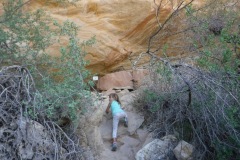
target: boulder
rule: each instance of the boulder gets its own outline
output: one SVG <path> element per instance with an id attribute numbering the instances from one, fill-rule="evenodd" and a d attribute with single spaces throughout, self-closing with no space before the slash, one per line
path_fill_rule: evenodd
<path id="1" fill-rule="evenodd" d="M 81 140 L 81 145 L 85 146 L 85 147 L 89 146 L 90 148 L 94 153 L 95 154 L 99 154 L 100 151 L 101 153 L 103 142 L 101 136 L 100 127 L 99 129 L 100 122 L 104 119 L 103 116 L 105 114 L 105 110 L 107 106 L 108 102 L 107 98 L 103 100 L 95 100 L 95 103 L 94 103 L 96 106 L 89 108 L 88 112 L 83 115 L 81 115 L 81 117 L 79 120 L 79 125 L 76 132 L 80 136 Z"/>
<path id="2" fill-rule="evenodd" d="M 124 87 L 128 86 L 132 87 L 133 85 L 132 80 L 132 76 L 131 72 L 125 71 L 122 71 L 118 72 L 107 74 L 104 76 L 99 78 L 97 85 L 98 90 L 105 91 L 106 91 L 114 87 Z"/>
<path id="3" fill-rule="evenodd" d="M 51 134 L 47 131 L 45 127 L 39 123 L 35 121 L 27 119 L 23 117 L 19 119 L 17 123 L 19 128 L 17 131 L 19 136 L 17 140 L 16 138 L 16 143 L 18 143 L 18 148 L 16 151 L 21 159 L 27 159 L 42 160 L 43 158 L 50 159 L 54 159 L 54 154 L 56 151 L 56 145 L 57 147 L 61 153 L 66 153 L 66 150 L 62 148 L 52 139 Z"/>
<path id="4" fill-rule="evenodd" d="M 127 71 L 123 71 L 111 73 L 99 78 L 98 82 L 97 83 L 97 89 L 101 91 L 105 91 L 110 92 L 110 90 L 115 90 L 116 93 L 118 93 L 124 90 L 132 91 L 138 88 L 143 85 L 144 85 L 148 78 L 149 71 L 145 69 L 137 69 L 139 70 Z"/>
<path id="5" fill-rule="evenodd" d="M 123 95 L 121 95 L 120 99 L 122 106 L 124 109 L 124 110 L 129 111 L 134 111 L 133 101 L 134 101 L 135 96 L 133 92 L 128 92 Z"/>
<path id="6" fill-rule="evenodd" d="M 183 141 L 180 141 L 176 147 L 175 147 L 173 151 L 175 155 L 178 160 L 188 160 L 192 159 L 191 156 L 194 150 L 194 149 L 193 145 L 190 144 L 182 140 Z"/>
<path id="7" fill-rule="evenodd" d="M 95 151 L 95 153 L 99 154 L 102 150 L 103 142 L 101 137 L 101 133 L 98 126 L 90 126 L 89 128 L 85 128 L 85 131 L 88 142 L 88 144 L 91 148 L 91 149 Z"/>
<path id="8" fill-rule="evenodd" d="M 90 115 L 89 113 L 86 117 L 86 121 L 88 125 L 92 125 L 95 126 L 99 125 L 102 120 L 102 117 L 105 112 L 105 108 L 102 107 L 102 105 L 102 104 L 105 105 L 103 106 L 108 106 L 102 103 L 101 105 L 101 103 L 97 106 L 96 107 L 95 111 L 93 111 Z"/>
<path id="9" fill-rule="evenodd" d="M 175 142 L 170 139 L 166 139 L 162 140 L 158 139 L 156 139 L 146 145 L 140 150 L 137 153 L 135 157 L 136 160 L 166 160 L 167 158 L 171 159 L 174 158 L 172 153 L 171 152 L 172 148 L 173 150 L 174 143 Z"/>
<path id="10" fill-rule="evenodd" d="M 136 131 L 142 124 L 144 121 L 144 116 L 140 115 L 137 113 L 131 112 L 127 112 L 128 120 L 128 131 L 130 135 L 133 135 Z"/>
<path id="11" fill-rule="evenodd" d="M 149 70 L 145 69 L 137 69 L 139 70 L 134 70 L 132 71 L 133 81 L 133 85 L 134 89 L 135 89 L 139 88 L 142 84 L 143 85 L 144 80 L 148 77 L 145 77 L 149 74 Z"/>

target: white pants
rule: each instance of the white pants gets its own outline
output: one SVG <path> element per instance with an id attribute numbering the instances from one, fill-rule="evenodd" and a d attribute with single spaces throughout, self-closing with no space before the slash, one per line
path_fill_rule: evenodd
<path id="1" fill-rule="evenodd" d="M 121 112 L 116 114 L 113 116 L 113 128 L 112 137 L 115 138 L 117 137 L 118 124 L 120 119 L 123 118 L 127 118 L 127 116 L 125 112 Z"/>

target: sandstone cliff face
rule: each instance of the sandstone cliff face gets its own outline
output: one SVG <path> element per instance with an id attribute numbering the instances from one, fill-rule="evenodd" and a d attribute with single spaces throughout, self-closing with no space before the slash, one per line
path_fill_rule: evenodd
<path id="1" fill-rule="evenodd" d="M 97 43 L 92 47 L 87 49 L 88 54 L 85 58 L 91 62 L 88 68 L 99 75 L 103 75 L 114 71 L 127 70 L 131 68 L 131 62 L 129 58 L 131 56 L 135 56 L 147 50 L 147 46 L 150 35 L 155 32 L 158 26 L 156 16 L 154 0 L 82 0 L 77 2 L 75 6 L 71 5 L 67 6 L 59 6 L 56 4 L 47 3 L 47 0 L 34 0 L 27 6 L 33 10 L 40 8 L 44 8 L 55 18 L 61 22 L 68 20 L 73 21 L 80 26 L 79 36 L 80 40 L 86 40 L 93 36 L 96 36 Z M 181 43 L 176 36 L 171 36 L 167 39 L 167 35 L 164 35 L 153 42 L 154 44 L 162 47 L 166 43 L 171 42 L 169 49 L 169 56 L 184 55 L 184 49 L 179 50 L 176 46 L 179 46 Z M 164 22 L 173 11 L 178 2 L 177 0 L 172 1 L 164 0 L 160 9 L 159 20 L 160 23 Z M 177 18 L 175 23 L 164 29 L 170 33 L 176 31 L 179 27 L 183 27 L 180 23 L 181 18 Z M 56 45 L 48 49 L 51 55 L 57 55 L 59 54 L 58 50 L 60 46 Z M 141 66 L 147 61 L 148 57 L 144 57 L 140 62 Z M 201 4 L 200 0 L 196 0 L 195 4 Z M 159 54 L 161 54 L 161 50 L 159 50 Z"/>

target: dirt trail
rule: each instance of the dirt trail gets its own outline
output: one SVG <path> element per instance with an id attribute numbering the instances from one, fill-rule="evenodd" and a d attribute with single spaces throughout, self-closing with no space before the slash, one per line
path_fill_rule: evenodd
<path id="1" fill-rule="evenodd" d="M 125 105 L 125 110 L 128 116 L 129 126 L 128 128 L 124 127 L 123 122 L 119 122 L 118 134 L 117 143 L 117 151 L 113 152 L 112 150 L 111 152 L 112 122 L 112 115 L 110 114 L 104 114 L 103 119 L 100 125 L 100 129 L 101 135 L 103 142 L 102 150 L 100 154 L 100 160 L 135 160 L 135 155 L 139 149 L 141 149 L 149 134 L 146 129 L 141 129 L 139 128 L 142 123 L 143 119 L 143 117 L 139 116 L 132 108 L 132 106 L 123 99 L 122 104 Z M 106 104 L 108 103 L 108 99 L 106 99 L 104 103 L 102 107 L 106 108 Z M 125 98 L 130 98 L 127 96 L 125 96 Z"/>

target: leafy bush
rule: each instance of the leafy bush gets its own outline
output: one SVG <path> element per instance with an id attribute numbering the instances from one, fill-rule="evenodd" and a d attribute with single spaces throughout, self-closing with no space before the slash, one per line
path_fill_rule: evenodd
<path id="1" fill-rule="evenodd" d="M 1 111 L 0 116 L 1 134 L 0 132 L 1 140 L 1 149 L 0 151 L 1 159 L 82 159 L 83 148 L 79 145 L 77 136 L 72 133 L 70 135 L 54 122 L 47 118 L 38 115 L 34 116 L 37 112 L 37 108 L 35 107 L 38 103 L 39 96 L 36 91 L 33 78 L 27 68 L 15 65 L 12 66 L 4 67 L 0 70 L 0 107 Z M 27 113 L 28 109 L 33 109 L 33 115 L 30 117 Z M 23 152 L 29 152 L 27 154 Z"/>
<path id="2" fill-rule="evenodd" d="M 151 68 L 151 73 L 153 84 L 146 88 L 135 101 L 135 105 L 146 116 L 146 123 L 151 131 L 154 131 L 156 137 L 159 138 L 167 134 L 174 134 L 180 139 L 186 140 L 194 145 L 196 149 L 193 155 L 195 159 L 240 159 L 239 155 L 240 139 L 240 100 L 240 88 L 238 68 L 240 64 L 239 57 L 239 12 L 234 5 L 227 5 L 221 2 L 211 1 L 212 3 L 199 9 L 195 9 L 190 5 L 186 7 L 186 11 L 188 20 L 188 29 L 185 33 L 183 42 L 188 43 L 189 47 L 196 58 L 192 60 L 194 67 L 181 61 L 172 63 L 166 56 L 165 58 L 157 57 L 155 52 L 149 54 L 158 62 L 154 69 Z"/>
<path id="3" fill-rule="evenodd" d="M 236 10 L 237 6 L 228 4 L 222 4 L 220 0 L 220 2 L 211 2 L 208 7 L 204 7 L 199 11 L 196 10 L 189 6 L 188 11 L 188 24 L 191 29 L 189 31 L 187 35 L 190 37 L 191 43 L 191 48 L 194 48 L 194 53 L 200 57 L 197 61 L 199 66 L 208 70 L 212 71 L 216 71 L 223 70 L 226 72 L 236 72 L 238 67 L 240 64 L 240 54 L 239 50 L 240 44 L 240 38 L 239 31 L 240 33 L 239 18 L 239 11 Z"/>
<path id="4" fill-rule="evenodd" d="M 42 85 L 40 88 L 41 94 L 48 98 L 42 99 L 42 101 L 38 103 L 43 104 L 43 108 L 46 108 L 46 112 L 48 117 L 58 119 L 62 117 L 67 117 L 75 121 L 79 114 L 84 112 L 92 103 L 91 97 L 90 88 L 93 84 L 92 81 L 85 82 L 87 78 L 88 80 L 91 73 L 84 67 L 89 63 L 84 60 L 84 57 L 86 54 L 82 48 L 87 45 L 91 45 L 95 42 L 94 38 L 93 38 L 83 43 L 80 43 L 78 38 L 76 38 L 78 27 L 73 23 L 68 21 L 63 24 L 61 30 L 64 36 L 69 36 L 69 44 L 65 47 L 61 47 L 61 56 L 56 58 L 45 55 L 45 57 L 41 57 L 38 59 L 42 58 L 41 65 L 46 64 L 50 69 L 46 75 L 42 79 Z M 59 112 L 61 114 L 55 114 Z"/>
<path id="5" fill-rule="evenodd" d="M 163 71 L 158 78 L 159 83 L 155 83 L 144 90 L 141 94 L 135 101 L 135 106 L 138 106 L 138 109 L 143 112 L 146 118 L 146 122 L 150 130 L 154 131 L 155 136 L 159 138 L 167 134 L 175 134 L 179 139 L 183 139 L 193 144 L 197 149 L 195 155 L 197 159 L 213 159 L 217 157 L 223 157 L 223 155 L 227 158 L 239 158 L 238 150 L 240 143 L 239 139 L 240 137 L 240 119 L 239 115 L 240 113 L 239 102 L 240 94 L 239 89 L 240 85 L 239 81 L 236 77 L 232 77 L 227 74 L 221 74 L 205 72 L 189 66 L 187 65 L 182 65 L 181 67 L 175 68 L 175 72 L 171 74 L 171 80 L 165 77 Z"/>
<path id="6" fill-rule="evenodd" d="M 90 72 L 84 68 L 89 63 L 84 60 L 85 53 L 84 48 L 85 46 L 94 44 L 94 38 L 82 43 L 77 37 L 78 30 L 78 26 L 72 22 L 67 21 L 62 24 L 60 24 L 49 16 L 44 10 L 40 9 L 33 12 L 26 11 L 24 7 L 28 2 L 14 0 L 10 0 L 4 3 L 4 11 L 0 18 L 0 31 L 1 35 L 0 42 L 1 65 L 8 65 L 17 64 L 23 66 L 27 66 L 36 81 L 36 86 L 38 90 L 38 94 L 36 94 L 36 108 L 45 116 L 55 121 L 64 117 L 66 117 L 75 121 L 79 114 L 84 112 L 91 103 L 89 88 L 93 85 L 91 81 L 85 81 L 89 78 Z M 67 46 L 63 46 L 59 49 L 60 56 L 56 57 L 50 57 L 46 50 L 47 48 L 56 43 L 63 44 L 62 39 Z M 29 108 L 29 112 L 36 117 L 36 113 L 32 113 L 34 109 Z M 66 3 L 66 0 L 57 1 L 55 3 Z M 66 44 L 66 38 L 68 39 Z"/>
<path id="7" fill-rule="evenodd" d="M 85 53 L 84 48 L 94 43 L 94 38 L 84 42 L 81 42 L 78 37 L 78 26 L 72 22 L 67 21 L 60 24 L 48 15 L 48 13 L 41 9 L 32 12 L 26 9 L 26 5 L 31 1 L 13 0 L 7 0 L 2 2 L 4 11 L 0 16 L 0 65 L 10 67 L 3 67 L 0 74 L 1 80 L 1 99 L 5 101 L 0 106 L 4 111 L 4 115 L 12 118 L 6 119 L 0 119 L 2 125 L 9 127 L 9 124 L 14 125 L 19 130 L 18 122 L 25 118 L 27 122 L 34 120 L 42 124 L 45 128 L 45 132 L 49 134 L 55 143 L 55 153 L 49 153 L 53 159 L 81 159 L 83 150 L 79 143 L 78 137 L 74 134 L 72 129 L 76 128 L 78 124 L 78 119 L 81 114 L 85 112 L 92 102 L 90 93 L 90 89 L 92 82 L 88 80 L 91 73 L 84 67 L 89 63 L 84 60 Z M 16 141 L 9 143 L 7 138 L 3 140 L 5 149 L 0 152 L 10 159 L 21 159 L 22 157 L 18 152 L 19 146 L 24 146 L 27 141 L 26 137 L 13 130 L 8 130 L 9 134 L 15 139 L 20 139 L 21 141 Z M 47 49 L 58 42 L 61 46 L 58 57 L 50 57 Z M 41 153 L 39 150 L 35 151 L 35 146 L 44 147 L 36 144 L 29 144 L 29 148 L 42 159 L 48 157 L 47 153 Z M 69 0 L 55 0 L 51 2 L 66 4 Z M 68 124 L 75 124 L 65 127 L 60 125 L 65 125 L 63 121 L 67 121 Z"/>

